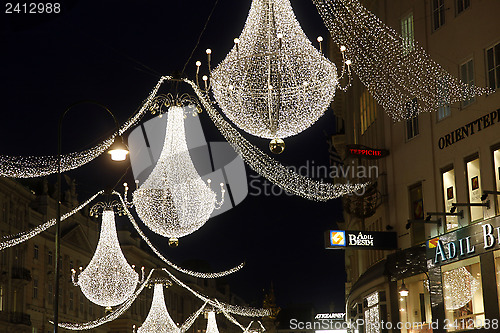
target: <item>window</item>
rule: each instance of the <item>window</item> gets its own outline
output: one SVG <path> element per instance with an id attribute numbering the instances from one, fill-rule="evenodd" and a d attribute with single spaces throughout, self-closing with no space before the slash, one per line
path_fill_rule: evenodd
<path id="1" fill-rule="evenodd" d="M 407 140 L 409 140 L 413 138 L 419 134 L 418 113 L 417 115 L 418 109 L 418 105 L 416 97 L 415 99 L 414 99 L 407 103 L 406 108 L 407 112 L 410 116 L 406 121 L 406 136 Z"/>
<path id="2" fill-rule="evenodd" d="M 410 219 L 417 220 L 423 220 L 424 218 L 423 196 L 422 193 L 422 185 L 423 184 L 419 183 L 414 185 L 409 188 L 410 210 Z M 412 244 L 418 244 L 424 241 L 426 237 L 425 232 L 425 223 L 411 223 L 411 232 Z"/>
<path id="3" fill-rule="evenodd" d="M 420 274 L 408 278 L 404 280 L 405 285 L 409 291 L 407 296 L 399 298 L 399 308 L 400 322 L 403 323 L 401 333 L 426 332 L 430 331 L 432 321 L 431 304 L 430 300 L 429 283 L 425 274 Z M 398 291 L 402 284 L 402 281 L 398 281 Z"/>
<path id="4" fill-rule="evenodd" d="M 363 135 L 371 124 L 375 121 L 377 115 L 377 111 L 376 102 L 368 91 L 369 90 L 365 90 L 362 94 L 360 98 L 360 121 L 361 135 Z"/>
<path id="5" fill-rule="evenodd" d="M 37 279 L 33 279 L 33 299 L 37 299 L 38 297 L 38 281 Z"/>
<path id="6" fill-rule="evenodd" d="M 447 265 L 442 266 L 442 274 L 443 292 L 446 318 L 452 324 L 449 331 L 461 330 L 480 327 L 485 322 L 482 292 L 482 284 L 479 257 L 474 257 L 469 259 L 463 260 Z M 457 322 L 457 327 L 454 326 Z"/>
<path id="7" fill-rule="evenodd" d="M 500 88 L 500 42 L 486 51 L 488 79 L 488 84 L 490 88 L 495 89 Z"/>
<path id="8" fill-rule="evenodd" d="M 438 121 L 439 121 L 449 116 L 451 113 L 449 102 L 449 95 L 448 88 L 444 85 L 441 82 L 438 88 L 440 97 L 438 109 Z"/>
<path id="9" fill-rule="evenodd" d="M 444 25 L 445 21 L 445 11 L 444 0 L 432 0 L 432 20 L 433 30 L 435 30 Z"/>
<path id="10" fill-rule="evenodd" d="M 48 302 L 49 304 L 53 304 L 54 298 L 53 291 L 53 287 L 52 283 L 49 283 L 48 286 L 47 291 L 48 289 L 48 296 L 47 294 L 48 298 L 47 296 Z"/>
<path id="11" fill-rule="evenodd" d="M 69 310 L 73 310 L 74 308 L 74 295 L 73 291 L 70 291 L 69 294 Z"/>
<path id="12" fill-rule="evenodd" d="M 480 168 L 479 157 L 475 157 L 473 160 L 469 160 L 466 164 L 467 178 L 469 194 L 469 203 L 482 203 L 481 197 L 482 193 L 481 189 Z M 470 207 L 470 221 L 473 222 L 483 219 L 483 207 L 480 206 L 476 207 Z"/>
<path id="13" fill-rule="evenodd" d="M 0 311 L 4 311 L 4 286 L 2 285 L 0 285 Z"/>
<path id="14" fill-rule="evenodd" d="M 498 250 L 494 252 L 495 270 L 496 272 L 495 277 L 496 275 L 496 280 L 499 304 L 500 304 L 500 250 Z"/>
<path id="15" fill-rule="evenodd" d="M 450 212 L 453 203 L 456 203 L 456 194 L 455 177 L 454 168 L 442 173 L 443 190 L 444 208 L 446 212 Z M 453 230 L 459 226 L 458 221 L 458 216 L 446 216 L 446 231 Z"/>
<path id="16" fill-rule="evenodd" d="M 381 332 L 380 322 L 381 322 L 379 307 L 379 296 L 378 292 L 374 292 L 366 297 L 364 300 L 365 307 L 364 311 L 365 327 L 365 333 L 377 333 Z"/>
<path id="17" fill-rule="evenodd" d="M 53 264 L 53 258 L 52 251 L 49 251 L 48 254 L 48 264 L 51 265 Z"/>
<path id="18" fill-rule="evenodd" d="M 84 297 L 82 293 L 79 298 L 79 311 L 83 313 L 84 311 Z"/>
<path id="19" fill-rule="evenodd" d="M 410 52 L 414 49 L 414 28 L 413 13 L 411 13 L 405 17 L 401 20 L 401 32 L 403 44 L 402 47 L 403 50 L 403 54 L 406 54 Z"/>
<path id="20" fill-rule="evenodd" d="M 39 255 L 39 250 L 38 245 L 35 244 L 34 246 L 34 250 L 33 257 L 34 259 L 38 259 Z"/>
<path id="21" fill-rule="evenodd" d="M 456 0 L 456 11 L 458 15 L 466 9 L 470 7 L 470 0 Z"/>
<path id="22" fill-rule="evenodd" d="M 498 149 L 497 149 L 493 152 L 494 170 L 496 187 L 496 191 L 500 191 L 500 148 Z M 500 195 L 496 195 L 496 214 L 500 216 Z"/>
<path id="23" fill-rule="evenodd" d="M 474 86 L 474 72 L 473 61 L 472 59 L 460 65 L 460 77 L 463 83 L 469 86 L 464 89 L 462 107 L 466 107 L 475 101 L 474 93 L 468 88 Z"/>

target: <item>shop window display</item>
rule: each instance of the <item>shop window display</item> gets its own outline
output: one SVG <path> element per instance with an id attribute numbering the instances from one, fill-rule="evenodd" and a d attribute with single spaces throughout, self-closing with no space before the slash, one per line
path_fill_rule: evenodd
<path id="1" fill-rule="evenodd" d="M 467 162 L 467 176 L 469 195 L 469 203 L 481 203 L 481 194 L 482 196 L 481 188 L 480 167 L 479 158 L 475 158 L 474 160 Z M 476 222 L 484 218 L 483 211 L 483 207 L 470 207 L 470 212 L 471 222 Z"/>
<path id="2" fill-rule="evenodd" d="M 454 169 L 452 169 L 442 173 L 443 190 L 443 194 L 445 211 L 448 212 L 453 208 L 452 204 L 457 202 L 456 197 L 455 174 Z M 449 231 L 455 229 L 459 226 L 458 223 L 458 216 L 446 216 L 446 230 Z"/>
<path id="3" fill-rule="evenodd" d="M 482 291 L 482 286 L 479 257 L 475 257 L 469 259 L 463 260 L 447 265 L 442 266 L 443 293 L 446 317 L 446 323 L 450 325 L 449 331 L 455 331 L 471 329 L 482 327 L 485 321 Z"/>

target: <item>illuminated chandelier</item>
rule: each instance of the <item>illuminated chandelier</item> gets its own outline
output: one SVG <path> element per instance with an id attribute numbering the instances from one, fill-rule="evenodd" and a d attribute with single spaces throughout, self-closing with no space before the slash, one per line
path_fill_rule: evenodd
<path id="1" fill-rule="evenodd" d="M 134 292 L 139 282 L 139 274 L 128 263 L 121 250 L 117 235 L 114 213 L 108 206 L 103 212 L 101 229 L 99 239 L 96 250 L 88 266 L 76 277 L 76 270 L 72 269 L 72 275 L 73 283 L 80 288 L 85 297 L 95 304 L 108 308 L 119 305 L 128 299 Z"/>
<path id="2" fill-rule="evenodd" d="M 168 312 L 165 302 L 163 289 L 164 287 L 162 282 L 158 282 L 154 284 L 154 291 L 153 298 L 150 310 L 146 319 L 143 323 L 142 326 L 137 329 L 137 333 L 180 333 L 180 330 L 172 319 Z"/>
<path id="3" fill-rule="evenodd" d="M 280 153 L 284 148 L 283 138 L 298 134 L 314 124 L 323 114 L 333 100 L 338 83 L 336 66 L 315 49 L 304 33 L 295 17 L 289 0 L 253 0 L 245 26 L 240 36 L 234 40 L 235 45 L 226 57 L 211 73 L 210 83 L 216 101 L 228 118 L 241 129 L 253 135 L 274 140 L 270 144 L 271 152 Z M 210 57 L 211 50 L 206 50 Z"/>
<path id="4" fill-rule="evenodd" d="M 446 310 L 456 310 L 461 308 L 471 301 L 475 293 L 479 287 L 479 281 L 475 278 L 472 275 L 464 266 L 450 271 L 443 272 L 443 283 L 445 298 L 444 298 Z"/>
<path id="5" fill-rule="evenodd" d="M 214 311 L 208 311 L 207 316 L 207 320 L 208 318 L 207 324 L 206 333 L 219 333 L 219 331 L 217 325 Z"/>
<path id="6" fill-rule="evenodd" d="M 177 106 L 171 106 L 168 112 L 167 126 L 163 149 L 155 167 L 144 183 L 133 193 L 133 203 L 140 218 L 152 231 L 169 238 L 169 243 L 172 247 L 177 245 L 178 239 L 195 231 L 205 224 L 214 209 L 223 205 L 224 193 L 223 183 L 220 184 L 222 195 L 221 203 L 216 201 L 216 195 L 210 187 L 210 179 L 207 185 L 201 178 L 194 166 L 187 147 L 184 124 L 184 108 Z"/>

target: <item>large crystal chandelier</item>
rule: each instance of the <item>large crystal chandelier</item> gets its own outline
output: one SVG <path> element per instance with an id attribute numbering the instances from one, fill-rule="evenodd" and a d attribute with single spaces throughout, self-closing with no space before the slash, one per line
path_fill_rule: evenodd
<path id="1" fill-rule="evenodd" d="M 274 140 L 272 145 L 280 144 L 282 138 L 300 133 L 312 125 L 325 111 L 333 99 L 338 82 L 336 66 L 315 49 L 304 33 L 295 17 L 289 0 L 253 0 L 245 26 L 239 38 L 235 38 L 235 45 L 226 57 L 211 73 L 211 85 L 216 100 L 227 117 L 239 127 L 250 134 Z"/>
<path id="2" fill-rule="evenodd" d="M 184 125 L 184 109 L 173 105 L 169 110 L 164 146 L 156 165 L 147 179 L 133 194 L 133 200 L 137 213 L 143 222 L 153 231 L 170 239 L 170 243 L 175 245 L 178 239 L 195 231 L 205 224 L 214 209 L 223 204 L 216 201 L 216 193 L 203 181 L 193 165 L 187 146 Z M 222 188 L 222 199 L 225 192 Z"/>
<path id="3" fill-rule="evenodd" d="M 79 275 L 77 281 L 75 277 L 76 272 L 73 268 L 73 281 L 75 285 L 79 286 L 83 294 L 92 302 L 96 304 L 107 308 L 121 304 L 133 294 L 139 281 L 139 275 L 128 263 L 121 250 L 118 240 L 113 210 L 108 209 L 103 211 L 101 229 L 99 239 L 96 250 L 89 264 Z"/>
<path id="4" fill-rule="evenodd" d="M 149 313 L 147 317 L 142 326 L 137 329 L 137 333 L 180 333 L 180 330 L 170 316 L 167 309 L 164 298 L 163 285 L 162 283 L 154 283 L 154 290 L 153 299 Z"/>

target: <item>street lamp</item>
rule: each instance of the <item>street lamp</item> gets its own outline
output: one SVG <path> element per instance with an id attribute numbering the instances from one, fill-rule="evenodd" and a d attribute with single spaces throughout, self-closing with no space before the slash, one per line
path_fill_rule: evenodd
<path id="1" fill-rule="evenodd" d="M 59 263 L 60 259 L 60 234 L 61 212 L 61 166 L 62 158 L 61 154 L 62 140 L 62 123 L 65 116 L 69 110 L 78 105 L 86 103 L 97 105 L 109 113 L 113 118 L 116 128 L 116 137 L 108 152 L 111 156 L 111 159 L 115 161 L 124 161 L 129 151 L 122 138 L 119 134 L 119 124 L 113 113 L 106 106 L 94 101 L 80 101 L 68 107 L 61 115 L 59 119 L 58 130 L 58 142 L 57 165 L 57 207 L 55 245 L 55 263 L 54 310 L 53 325 L 54 323 L 54 333 L 58 333 L 58 322 L 59 286 L 59 275 L 60 267 Z"/>
<path id="2" fill-rule="evenodd" d="M 404 279 L 401 286 L 399 289 L 399 294 L 403 297 L 404 297 L 408 296 L 409 292 L 409 291 L 404 282 Z"/>

